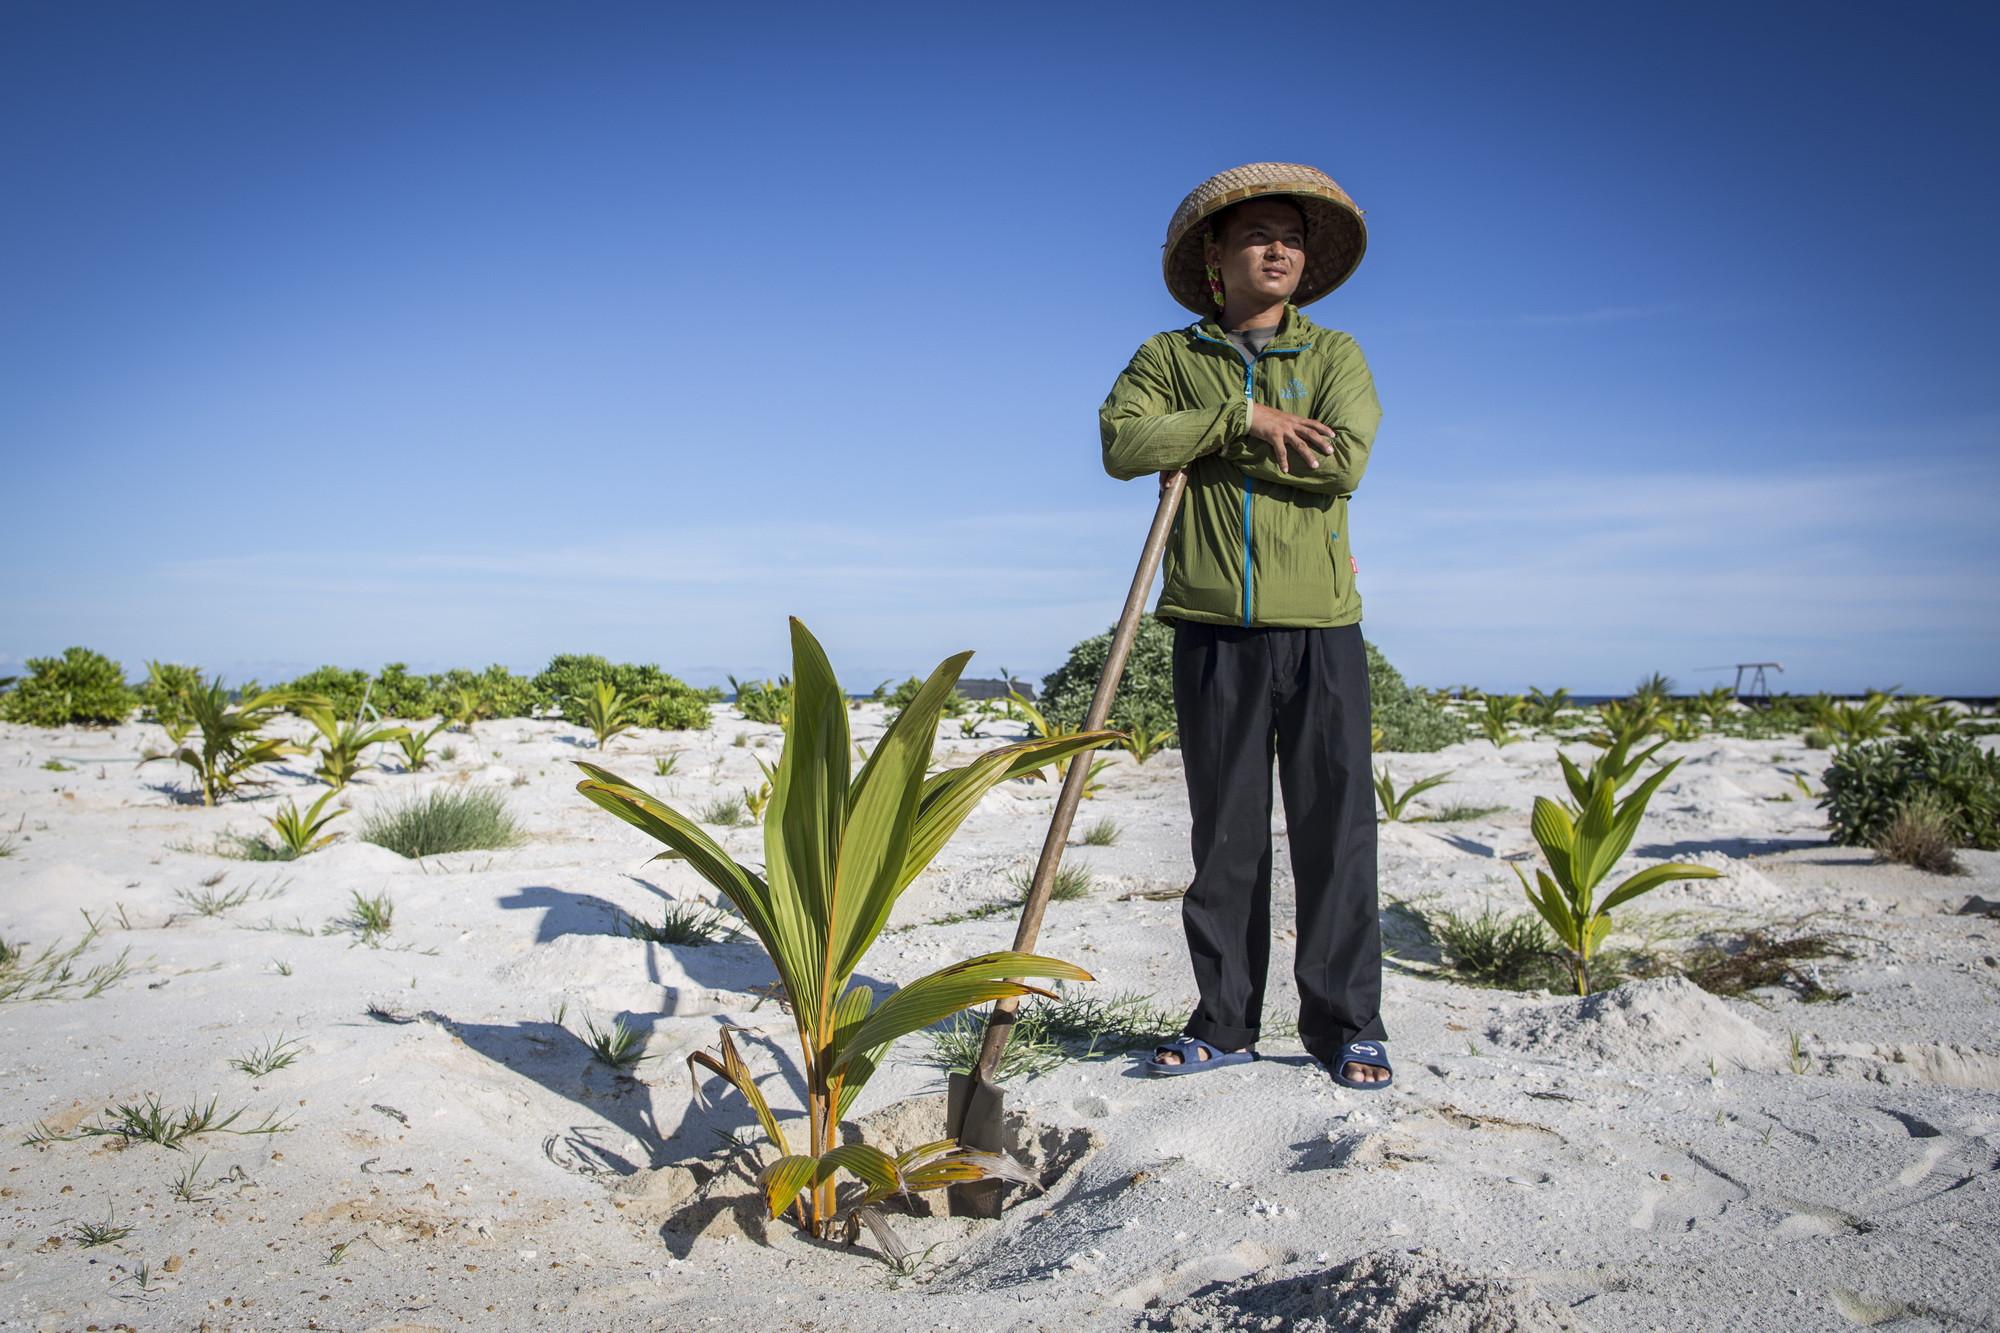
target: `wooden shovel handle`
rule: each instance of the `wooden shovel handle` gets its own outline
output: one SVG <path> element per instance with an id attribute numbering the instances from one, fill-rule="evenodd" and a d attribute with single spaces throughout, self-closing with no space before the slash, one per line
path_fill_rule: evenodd
<path id="1" fill-rule="evenodd" d="M 1103 728 L 1123 674 L 1152 583 L 1185 488 L 1186 473 L 1177 471 L 1168 474 L 1094 695 L 1081 728 L 1087 731 Z M 1050 893 L 1088 777 L 1093 749 L 1073 755 L 1024 905 L 1012 949 L 1031 953 L 1036 943 Z M 990 1083 L 1015 1019 L 1019 996 L 994 1001 L 973 1075 L 981 1083 Z"/>

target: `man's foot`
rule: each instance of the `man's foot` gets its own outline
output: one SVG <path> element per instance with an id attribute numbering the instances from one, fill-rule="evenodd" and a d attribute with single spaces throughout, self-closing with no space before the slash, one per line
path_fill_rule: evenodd
<path id="1" fill-rule="evenodd" d="M 1146 1072 L 1155 1076 L 1191 1074 L 1210 1067 L 1232 1066 L 1255 1061 L 1259 1058 L 1254 1049 L 1226 1050 L 1215 1046 L 1198 1037 L 1185 1035 L 1158 1045 L 1152 1058 L 1145 1063 Z"/>
<path id="2" fill-rule="evenodd" d="M 1344 1086 L 1365 1090 L 1382 1090 L 1394 1081 L 1386 1049 L 1380 1042 L 1372 1040 L 1358 1040 L 1342 1045 L 1332 1067 L 1334 1080 Z"/>
<path id="3" fill-rule="evenodd" d="M 1180 1051 L 1176 1048 L 1162 1046 L 1156 1048 L 1154 1058 L 1158 1063 L 1173 1065 L 1183 1063 Z M 1197 1045 L 1192 1048 L 1195 1052 L 1197 1062 L 1209 1059 L 1209 1048 L 1205 1045 Z M 1224 1053 L 1236 1053 L 1249 1048 L 1240 1048 Z M 1212 1048 L 1218 1050 L 1223 1048 Z"/>

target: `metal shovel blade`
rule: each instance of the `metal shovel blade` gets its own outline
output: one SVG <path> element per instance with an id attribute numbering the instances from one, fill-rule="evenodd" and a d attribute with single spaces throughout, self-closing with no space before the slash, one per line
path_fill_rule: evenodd
<path id="1" fill-rule="evenodd" d="M 969 1074 L 955 1072 L 949 1075 L 947 1123 L 961 1146 L 992 1152 L 1005 1151 L 1002 1090 Z M 999 1218 L 1005 1182 L 991 1179 L 955 1185 L 946 1191 L 952 1216 Z"/>

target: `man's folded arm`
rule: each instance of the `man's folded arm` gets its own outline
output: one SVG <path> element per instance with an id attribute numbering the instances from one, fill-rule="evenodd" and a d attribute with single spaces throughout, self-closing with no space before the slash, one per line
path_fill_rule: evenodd
<path id="1" fill-rule="evenodd" d="M 1122 480 L 1184 467 L 1198 458 L 1243 437 L 1248 417 L 1247 401 L 1233 398 L 1222 404 L 1180 411 L 1169 411 L 1172 398 L 1165 375 L 1150 344 L 1142 345 L 1116 381 L 1099 412 L 1104 468 L 1109 475 Z"/>
<path id="2" fill-rule="evenodd" d="M 1381 409 L 1367 364 L 1353 338 L 1338 334 L 1340 342 L 1332 351 L 1332 363 L 1320 383 L 1306 415 L 1334 431 L 1331 452 L 1300 457 L 1298 450 L 1292 451 L 1289 473 L 1278 468 L 1269 443 L 1246 436 L 1225 445 L 1220 455 L 1254 479 L 1315 493 L 1348 494 L 1356 490 L 1366 469 L 1381 416 Z M 1313 457 L 1320 459 L 1317 467 L 1311 466 Z"/>

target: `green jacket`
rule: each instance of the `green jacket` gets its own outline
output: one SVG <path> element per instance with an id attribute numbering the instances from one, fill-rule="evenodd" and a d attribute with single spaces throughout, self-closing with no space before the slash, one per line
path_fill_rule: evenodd
<path id="1" fill-rule="evenodd" d="M 1160 617 L 1246 626 L 1338 626 L 1362 618 L 1347 521 L 1348 499 L 1364 473 L 1381 412 L 1367 364 L 1352 336 L 1319 327 L 1289 303 L 1276 333 L 1256 361 L 1247 361 L 1213 318 L 1147 339 L 1118 377 L 1099 413 L 1105 471 L 1121 480 L 1184 467 L 1188 478 L 1186 494 L 1166 548 Z M 1335 449 L 1314 469 L 1293 458 L 1293 473 L 1280 472 L 1268 445 L 1245 434 L 1248 401 L 1318 420 L 1335 430 Z"/>

